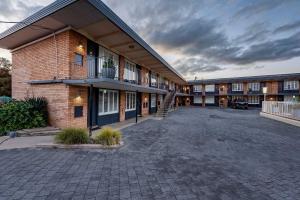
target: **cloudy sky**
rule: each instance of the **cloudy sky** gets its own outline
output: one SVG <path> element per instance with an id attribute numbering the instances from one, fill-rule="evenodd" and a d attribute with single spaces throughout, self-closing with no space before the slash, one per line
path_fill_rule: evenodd
<path id="1" fill-rule="evenodd" d="M 300 0 L 188 0 L 103 0 L 106 4 L 172 65 L 188 79 L 215 78 L 284 73 L 300 72 Z M 54 0 L 0 0 L 0 20 L 19 21 Z M 8 52 L 0 49 L 0 56 L 10 57 Z M 4 30 L 11 25 L 0 24 L 0 31 Z"/>

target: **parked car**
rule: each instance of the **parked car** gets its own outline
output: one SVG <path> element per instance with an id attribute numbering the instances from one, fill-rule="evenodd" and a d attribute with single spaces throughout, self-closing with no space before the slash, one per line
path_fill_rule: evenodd
<path id="1" fill-rule="evenodd" d="M 234 109 L 248 109 L 248 102 L 246 100 L 242 99 L 234 99 L 231 103 L 231 107 Z"/>

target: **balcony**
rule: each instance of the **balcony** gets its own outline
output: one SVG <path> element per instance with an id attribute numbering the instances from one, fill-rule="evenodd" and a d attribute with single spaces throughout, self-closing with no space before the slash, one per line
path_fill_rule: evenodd
<path id="1" fill-rule="evenodd" d="M 87 86 L 92 84 L 97 87 L 132 91 L 136 91 L 152 93 L 157 93 L 166 94 L 167 87 L 160 88 L 156 87 L 150 87 L 148 82 L 143 84 L 142 79 L 142 70 L 135 68 L 131 71 L 126 68 L 124 70 L 124 76 L 122 77 L 119 76 L 119 62 L 107 57 L 97 57 L 89 56 L 81 62 L 71 63 L 71 76 L 69 80 L 64 80 L 65 83 L 75 85 Z"/>

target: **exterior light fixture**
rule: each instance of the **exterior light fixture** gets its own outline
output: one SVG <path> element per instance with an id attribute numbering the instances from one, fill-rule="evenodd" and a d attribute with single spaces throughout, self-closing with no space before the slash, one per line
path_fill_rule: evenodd
<path id="1" fill-rule="evenodd" d="M 83 49 L 83 44 L 81 40 L 78 45 L 79 50 L 80 49 Z"/>
<path id="2" fill-rule="evenodd" d="M 128 45 L 129 49 L 134 49 L 136 47 L 133 45 L 129 45 L 129 47 Z"/>

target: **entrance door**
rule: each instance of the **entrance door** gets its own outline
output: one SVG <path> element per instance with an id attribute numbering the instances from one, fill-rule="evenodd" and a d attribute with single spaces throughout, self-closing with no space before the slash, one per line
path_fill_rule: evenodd
<path id="1" fill-rule="evenodd" d="M 140 117 L 142 114 L 142 93 L 141 92 L 137 92 L 137 97 L 136 95 L 137 101 L 137 113 Z"/>

